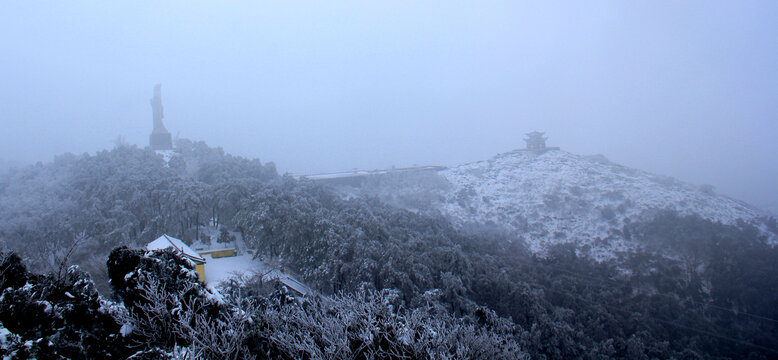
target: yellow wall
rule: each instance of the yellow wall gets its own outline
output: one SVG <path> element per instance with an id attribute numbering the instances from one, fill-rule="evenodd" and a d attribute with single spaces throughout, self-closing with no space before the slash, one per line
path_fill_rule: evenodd
<path id="1" fill-rule="evenodd" d="M 225 250 L 205 251 L 198 253 L 202 256 L 207 255 L 205 254 L 210 254 L 212 258 L 231 257 L 236 255 L 236 250 L 234 249 L 223 249 Z"/>
<path id="2" fill-rule="evenodd" d="M 205 283 L 206 282 L 205 273 L 205 264 L 197 263 L 196 266 L 196 272 L 201 282 Z"/>

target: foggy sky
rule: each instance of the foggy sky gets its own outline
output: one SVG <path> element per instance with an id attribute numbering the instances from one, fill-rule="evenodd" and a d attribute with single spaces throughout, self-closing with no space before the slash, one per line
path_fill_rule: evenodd
<path id="1" fill-rule="evenodd" d="M 166 125 L 170 133 L 224 148 L 229 153 L 275 162 L 280 171 L 299 174 L 414 165 L 454 165 L 487 158 L 523 146 L 523 134 L 533 130 L 547 131 L 550 145 L 578 154 L 602 154 L 616 162 L 698 184 L 711 183 L 721 192 L 778 212 L 778 1 L 688 1 L 538 2 L 534 5 L 515 2 L 390 1 L 381 2 L 212 2 L 71 2 L 56 4 L 21 1 L 0 3 L 0 159 L 25 162 L 47 161 L 64 152 L 81 153 L 110 148 L 115 137 L 146 147 L 152 124 L 149 102 L 154 84 L 161 83 Z"/>

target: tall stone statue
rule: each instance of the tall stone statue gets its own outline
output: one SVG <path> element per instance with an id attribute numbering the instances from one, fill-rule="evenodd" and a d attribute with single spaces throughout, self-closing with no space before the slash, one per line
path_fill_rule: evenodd
<path id="1" fill-rule="evenodd" d="M 164 111 L 161 99 L 161 84 L 157 84 L 154 88 L 154 95 L 150 102 L 152 108 L 153 114 L 153 132 L 167 132 L 161 120 L 164 118 Z"/>
<path id="2" fill-rule="evenodd" d="M 153 118 L 153 130 L 150 136 L 150 147 L 155 150 L 168 150 L 173 148 L 171 135 L 164 126 L 162 120 L 164 117 L 164 112 L 161 97 L 161 83 L 154 86 L 154 95 L 150 102 L 152 108 Z"/>

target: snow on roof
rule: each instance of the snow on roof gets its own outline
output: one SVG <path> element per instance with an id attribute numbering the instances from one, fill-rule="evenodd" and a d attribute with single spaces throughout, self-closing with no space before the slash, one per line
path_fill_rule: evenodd
<path id="1" fill-rule="evenodd" d="M 312 292 L 306 285 L 298 281 L 294 278 L 290 276 L 282 276 L 277 278 L 285 285 L 302 295 L 307 295 Z"/>
<path id="2" fill-rule="evenodd" d="M 164 234 L 148 244 L 146 248 L 149 250 L 157 250 L 164 249 L 172 247 L 182 253 L 183 255 L 192 260 L 205 263 L 205 259 L 202 257 L 195 251 L 185 244 L 182 240 Z"/>

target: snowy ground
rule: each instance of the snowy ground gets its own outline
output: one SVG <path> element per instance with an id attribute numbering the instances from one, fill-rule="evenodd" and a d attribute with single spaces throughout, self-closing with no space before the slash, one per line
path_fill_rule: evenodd
<path id="1" fill-rule="evenodd" d="M 308 294 L 312 292 L 310 288 L 290 275 L 253 257 L 249 252 L 249 248 L 239 232 L 230 231 L 236 240 L 226 243 L 218 243 L 217 240 L 220 233 L 219 227 L 213 226 L 201 226 L 199 230 L 201 238 L 190 246 L 194 251 L 199 252 L 232 249 L 236 250 L 238 256 L 213 258 L 211 254 L 201 255 L 206 260 L 205 269 L 205 276 L 208 287 L 215 289 L 221 282 L 240 275 L 252 276 L 258 274 L 262 274 L 266 280 L 278 279 L 288 287 L 302 294 Z"/>
<path id="2" fill-rule="evenodd" d="M 247 254 L 231 257 L 213 258 L 208 254 L 203 257 L 206 259 L 205 272 L 208 285 L 215 285 L 238 274 L 244 274 L 251 275 L 259 273 L 265 273 L 270 270 L 260 260 L 254 260 L 252 254 Z"/>
<path id="3" fill-rule="evenodd" d="M 205 255 L 206 263 L 205 267 L 206 281 L 209 286 L 214 287 L 220 283 L 233 277 L 240 275 L 245 275 L 250 276 L 263 273 L 265 280 L 278 279 L 287 286 L 303 294 L 307 294 L 311 293 L 311 289 L 301 282 L 297 280 L 292 276 L 278 269 L 271 268 L 258 259 L 253 259 L 253 255 L 245 253 L 244 254 L 232 257 L 212 258 L 211 255 Z"/>
<path id="4" fill-rule="evenodd" d="M 172 149 L 170 150 L 156 150 L 156 153 L 161 156 L 162 156 L 165 162 L 166 166 L 169 162 L 171 158 L 178 155 L 178 151 Z"/>

